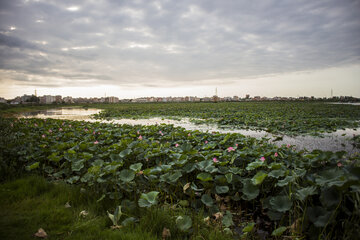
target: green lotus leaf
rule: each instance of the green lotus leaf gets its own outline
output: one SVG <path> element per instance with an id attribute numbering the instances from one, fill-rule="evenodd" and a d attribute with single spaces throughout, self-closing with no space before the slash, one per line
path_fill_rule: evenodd
<path id="1" fill-rule="evenodd" d="M 38 168 L 40 163 L 38 162 L 36 162 L 26 167 L 26 170 L 30 171 L 31 170 Z"/>
<path id="2" fill-rule="evenodd" d="M 280 236 L 285 232 L 287 228 L 283 226 L 281 227 L 280 227 L 274 230 L 271 235 L 274 236 Z"/>
<path id="3" fill-rule="evenodd" d="M 119 176 L 120 180 L 122 180 L 124 182 L 128 182 L 132 181 L 135 177 L 135 175 L 134 171 L 126 169 L 124 169 L 120 171 Z"/>
<path id="4" fill-rule="evenodd" d="M 229 187 L 227 186 L 216 186 L 215 189 L 216 189 L 216 193 L 220 194 L 227 193 L 229 191 Z"/>
<path id="5" fill-rule="evenodd" d="M 192 225 L 192 221 L 191 217 L 184 215 L 186 216 L 178 216 L 176 219 L 176 224 L 178 228 L 182 231 L 184 231 L 184 232 L 189 230 L 190 229 Z"/>
<path id="6" fill-rule="evenodd" d="M 225 177 L 228 183 L 231 183 L 233 179 L 233 174 L 232 173 L 229 173 L 225 174 Z"/>
<path id="7" fill-rule="evenodd" d="M 280 180 L 277 181 L 276 186 L 283 187 L 295 181 L 295 177 L 293 176 L 286 176 L 284 179 Z"/>
<path id="8" fill-rule="evenodd" d="M 198 188 L 196 184 L 194 182 L 192 183 L 191 184 L 191 189 L 197 192 L 200 192 L 204 190 L 203 188 Z"/>
<path id="9" fill-rule="evenodd" d="M 267 176 L 269 174 L 264 173 L 266 172 L 260 171 L 252 178 L 252 183 L 255 185 L 260 185 L 264 180 Z"/>
<path id="10" fill-rule="evenodd" d="M 93 154 L 87 152 L 83 152 L 82 154 L 82 158 L 86 160 L 87 161 L 91 159 L 92 157 L 93 159 Z"/>
<path id="11" fill-rule="evenodd" d="M 71 167 L 72 171 L 80 171 L 83 167 L 84 169 L 84 164 L 85 160 L 76 160 L 78 161 L 74 161 L 71 163 Z"/>
<path id="12" fill-rule="evenodd" d="M 214 201 L 213 200 L 210 195 L 206 194 L 203 194 L 201 198 L 202 203 L 209 207 L 210 207 L 212 206 Z"/>
<path id="13" fill-rule="evenodd" d="M 332 211 L 327 211 L 323 208 L 319 206 L 314 206 L 316 207 L 309 207 L 306 215 L 311 222 L 317 227 L 325 227 L 328 223 L 332 213 Z"/>
<path id="14" fill-rule="evenodd" d="M 340 191 L 335 188 L 337 187 L 330 187 L 332 188 L 328 188 L 322 189 L 320 197 L 320 202 L 321 200 L 322 205 L 328 208 L 338 205 L 341 200 L 342 195 Z"/>
<path id="15" fill-rule="evenodd" d="M 110 159 L 113 161 L 118 162 L 122 161 L 122 159 L 119 154 L 110 154 Z"/>
<path id="16" fill-rule="evenodd" d="M 321 186 L 325 186 L 326 185 L 330 187 L 332 186 L 336 186 L 341 187 L 346 181 L 344 174 L 344 171 L 336 168 L 334 168 L 320 172 L 318 177 L 315 180 L 316 183 Z"/>
<path id="17" fill-rule="evenodd" d="M 223 225 L 228 228 L 229 227 L 233 225 L 234 225 L 234 223 L 232 219 L 233 217 L 230 211 L 226 211 L 226 213 L 223 217 L 222 222 Z"/>
<path id="18" fill-rule="evenodd" d="M 242 191 L 243 195 L 242 198 L 246 200 L 252 200 L 256 198 L 259 194 L 260 190 L 259 189 L 256 185 L 253 184 L 251 179 L 244 179 L 243 181 L 242 179 L 243 186 Z"/>
<path id="19" fill-rule="evenodd" d="M 185 200 L 180 200 L 179 203 L 180 206 L 184 207 L 188 207 L 189 205 L 189 201 Z"/>
<path id="20" fill-rule="evenodd" d="M 262 161 L 256 161 L 249 163 L 246 168 L 246 170 L 250 171 L 253 170 L 254 170 L 262 166 L 263 166 L 265 161 L 264 162 Z"/>
<path id="21" fill-rule="evenodd" d="M 201 180 L 202 181 L 206 181 L 204 182 L 208 181 L 212 181 L 213 179 L 211 175 L 212 174 L 206 173 L 202 172 L 204 173 L 200 173 L 197 175 L 197 179 Z"/>
<path id="22" fill-rule="evenodd" d="M 116 170 L 124 164 L 116 162 L 110 162 L 112 163 L 107 163 L 105 167 L 103 168 L 104 172 L 111 173 L 115 173 Z"/>
<path id="23" fill-rule="evenodd" d="M 160 192 L 154 191 L 150 191 L 152 192 L 146 193 L 148 194 L 142 193 L 139 200 L 138 201 L 139 206 L 142 207 L 150 207 L 157 204 L 157 197 L 159 193 Z"/>
<path id="24" fill-rule="evenodd" d="M 209 160 L 205 160 L 203 161 L 202 161 L 198 163 L 197 164 L 197 168 L 201 171 L 205 171 L 206 168 L 213 166 L 213 161 Z"/>
<path id="25" fill-rule="evenodd" d="M 129 217 L 125 219 L 124 219 L 121 224 L 121 225 L 125 227 L 130 225 L 136 222 L 137 219 L 133 217 Z"/>
<path id="26" fill-rule="evenodd" d="M 194 163 L 189 163 L 185 165 L 182 169 L 184 172 L 189 173 L 195 170 L 196 168 L 196 164 Z"/>
<path id="27" fill-rule="evenodd" d="M 160 181 L 170 183 L 176 183 L 178 179 L 182 176 L 182 173 L 179 171 L 174 172 L 176 173 L 171 174 L 170 172 L 162 175 L 160 177 Z"/>
<path id="28" fill-rule="evenodd" d="M 245 233 L 251 232 L 253 229 L 255 225 L 255 224 L 256 223 L 253 222 L 249 223 L 244 227 L 242 231 Z"/>
<path id="29" fill-rule="evenodd" d="M 317 188 L 315 186 L 311 186 L 309 187 L 308 187 L 297 190 L 296 196 L 299 200 L 304 201 L 308 196 L 313 195 L 317 193 Z"/>
<path id="30" fill-rule="evenodd" d="M 97 166 L 102 167 L 104 165 L 104 161 L 100 159 L 96 159 L 92 164 L 92 166 Z"/>
<path id="31" fill-rule="evenodd" d="M 276 169 L 278 170 L 273 170 L 267 175 L 274 178 L 284 177 L 283 176 L 285 175 L 285 171 L 281 169 Z"/>
<path id="32" fill-rule="evenodd" d="M 88 172 L 81 177 L 81 182 L 85 183 L 90 182 L 93 177 L 94 179 L 94 174 Z"/>
<path id="33" fill-rule="evenodd" d="M 58 163 L 62 158 L 62 156 L 58 156 L 58 154 L 59 153 L 55 152 L 53 153 L 49 156 L 48 157 L 49 160 L 53 162 Z"/>
<path id="34" fill-rule="evenodd" d="M 130 167 L 129 168 L 135 172 L 138 172 L 142 169 L 140 168 L 144 165 L 141 163 L 138 163 L 130 165 Z"/>
<path id="35" fill-rule="evenodd" d="M 133 151 L 129 148 L 126 149 L 120 152 L 119 156 L 122 158 L 123 158 L 131 154 L 132 152 Z"/>
<path id="36" fill-rule="evenodd" d="M 291 199 L 288 198 L 290 197 L 283 195 L 279 196 L 277 196 L 270 198 L 269 202 L 272 209 L 279 212 L 285 212 L 291 209 L 292 205 L 292 203 Z"/>
<path id="37" fill-rule="evenodd" d="M 69 183 L 72 184 L 73 184 L 79 180 L 81 178 L 78 176 L 74 176 L 70 178 L 65 181 Z"/>

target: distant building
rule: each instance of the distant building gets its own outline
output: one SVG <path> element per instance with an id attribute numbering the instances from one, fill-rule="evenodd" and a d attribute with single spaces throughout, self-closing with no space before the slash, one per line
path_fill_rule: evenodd
<path id="1" fill-rule="evenodd" d="M 54 102 L 56 102 L 56 97 L 54 96 L 49 95 L 46 95 L 39 97 L 41 105 L 42 104 L 50 104 Z"/>
<path id="2" fill-rule="evenodd" d="M 105 102 L 110 103 L 118 103 L 119 102 L 119 98 L 112 96 L 111 97 L 107 97 L 105 98 Z"/>
<path id="3" fill-rule="evenodd" d="M 250 97 L 250 95 L 248 94 L 246 94 L 245 99 L 249 99 Z"/>
<path id="4" fill-rule="evenodd" d="M 7 100 L 5 98 L 1 98 L 0 96 L 0 103 L 7 103 Z"/>
<path id="5" fill-rule="evenodd" d="M 73 98 L 70 96 L 66 96 L 68 97 L 64 97 L 63 100 L 65 103 L 74 103 Z"/>
<path id="6" fill-rule="evenodd" d="M 61 103 L 62 101 L 62 96 L 60 95 L 56 95 L 55 98 L 55 102 L 57 103 Z"/>

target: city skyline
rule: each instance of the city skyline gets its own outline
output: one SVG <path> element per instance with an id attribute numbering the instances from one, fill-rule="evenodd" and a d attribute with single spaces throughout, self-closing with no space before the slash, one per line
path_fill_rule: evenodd
<path id="1" fill-rule="evenodd" d="M 57 94 L 79 97 L 101 97 L 105 94 L 130 98 L 146 96 L 179 96 L 194 95 L 202 97 L 214 95 L 214 88 L 218 88 L 219 96 L 228 96 L 249 94 L 272 97 L 277 96 L 306 96 L 329 97 L 332 88 L 335 95 L 360 97 L 360 2 L 348 0 L 310 1 L 234 1 L 169 1 L 165 0 L 149 1 L 139 0 L 126 2 L 98 1 L 69 1 L 16 0 L 0 2 L 0 97 L 13 98 L 24 93 L 32 94 L 35 88 L 41 94 Z"/>

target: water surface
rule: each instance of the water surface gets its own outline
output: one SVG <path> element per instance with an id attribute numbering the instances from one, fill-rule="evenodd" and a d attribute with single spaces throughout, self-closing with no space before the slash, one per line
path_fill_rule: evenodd
<path id="1" fill-rule="evenodd" d="M 339 130 L 335 132 L 323 134 L 323 137 L 305 136 L 282 136 L 281 140 L 276 136 L 265 131 L 225 128 L 220 128 L 216 125 L 212 124 L 195 124 L 191 122 L 189 118 L 182 118 L 181 120 L 177 120 L 160 118 L 138 119 L 125 119 L 103 120 L 94 119 L 91 115 L 98 113 L 102 110 L 91 108 L 87 109 L 81 108 L 61 108 L 55 109 L 25 113 L 19 117 L 32 118 L 48 118 L 72 120 L 78 120 L 92 122 L 98 122 L 118 124 L 141 125 L 171 124 L 177 127 L 182 127 L 189 130 L 198 130 L 204 132 L 236 133 L 238 133 L 248 136 L 258 138 L 269 138 L 269 140 L 278 146 L 285 144 L 294 145 L 297 150 L 301 150 L 305 149 L 311 151 L 317 149 L 325 151 L 345 151 L 349 154 L 353 154 L 360 153 L 360 149 L 354 147 L 351 142 L 352 136 L 360 134 L 360 129 L 351 129 Z"/>

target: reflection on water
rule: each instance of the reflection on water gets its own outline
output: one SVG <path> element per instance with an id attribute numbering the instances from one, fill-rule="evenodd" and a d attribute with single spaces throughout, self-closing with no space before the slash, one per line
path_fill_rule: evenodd
<path id="1" fill-rule="evenodd" d="M 83 108 L 57 108 L 59 109 L 40 110 L 42 111 L 28 112 L 24 113 L 19 117 L 32 118 L 32 117 L 39 118 L 50 118 L 59 119 L 78 120 L 84 120 L 89 119 L 90 115 L 96 114 L 100 112 L 101 112 L 101 110 L 92 108 L 87 109 Z"/>
<path id="2" fill-rule="evenodd" d="M 161 118 L 139 119 L 127 119 L 109 120 L 111 121 L 93 119 L 90 115 L 98 113 L 102 110 L 98 109 L 63 108 L 62 108 L 58 109 L 54 109 L 28 113 L 24 113 L 21 117 L 30 118 L 34 117 L 39 118 L 48 118 L 74 120 L 79 120 L 91 122 L 98 122 L 119 124 L 140 125 L 171 124 L 177 127 L 182 127 L 189 130 L 198 130 L 204 132 L 236 133 L 257 138 L 269 138 L 271 142 L 279 146 L 286 144 L 294 145 L 297 150 L 306 149 L 310 151 L 317 149 L 325 151 L 346 151 L 350 154 L 360 153 L 360 149 L 354 148 L 350 140 L 355 135 L 360 135 L 360 129 L 352 130 L 354 129 L 339 130 L 333 133 L 326 133 L 323 137 L 305 136 L 298 136 L 294 137 L 288 136 L 283 136 L 281 140 L 276 141 L 277 137 L 264 131 L 247 130 L 239 129 L 232 129 L 220 128 L 216 125 L 212 124 L 207 125 L 203 124 L 198 125 L 191 122 L 189 118 L 184 118 L 180 120 L 165 119 Z"/>

